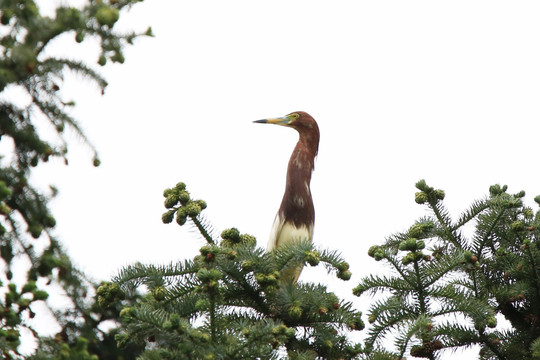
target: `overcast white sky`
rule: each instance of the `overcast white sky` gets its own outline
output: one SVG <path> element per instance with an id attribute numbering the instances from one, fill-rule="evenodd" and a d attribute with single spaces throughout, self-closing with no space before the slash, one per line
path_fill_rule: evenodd
<path id="1" fill-rule="evenodd" d="M 540 4 L 536 1 L 291 1 L 215 0 L 199 1 L 149 0 L 135 6 L 119 26 L 142 30 L 151 25 L 156 38 L 143 38 L 126 51 L 125 65 L 109 65 L 101 70 L 110 84 L 104 96 L 77 77 L 70 79 L 62 90 L 78 102 L 74 113 L 101 155 L 102 167 L 92 168 L 90 153 L 74 139 L 68 168 L 57 163 L 40 169 L 36 181 L 55 184 L 61 191 L 52 206 L 58 222 L 56 231 L 77 263 L 95 279 L 109 279 L 121 267 L 136 261 L 166 263 L 194 256 L 204 242 L 185 229 L 160 223 L 163 206 L 162 190 L 182 180 L 194 196 L 208 201 L 207 216 L 218 231 L 234 226 L 257 237 L 260 245 L 264 246 L 284 188 L 287 161 L 297 139 L 295 130 L 251 123 L 255 120 L 301 110 L 309 112 L 319 123 L 322 138 L 311 187 L 316 209 L 315 242 L 319 247 L 339 250 L 351 264 L 353 278 L 348 282 L 322 277 L 323 270 L 306 269 L 302 279 L 323 281 L 366 313 L 370 300 L 349 295 L 362 276 L 381 269 L 365 252 L 393 232 L 404 230 L 426 210 L 414 203 L 415 181 L 424 178 L 431 185 L 446 190 L 448 208 L 456 215 L 476 198 L 484 196 L 492 183 L 508 184 L 511 191 L 527 190 L 529 203 L 540 191 L 538 163 L 540 76 Z M 72 56 L 97 57 L 97 51 L 68 48 Z M 51 45 L 51 51 L 66 51 L 65 42 Z M 468 351 L 467 359 L 475 359 L 477 351 Z"/>

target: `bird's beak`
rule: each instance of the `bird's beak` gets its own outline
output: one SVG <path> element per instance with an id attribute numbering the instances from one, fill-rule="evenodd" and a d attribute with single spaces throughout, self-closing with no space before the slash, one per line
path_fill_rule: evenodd
<path id="1" fill-rule="evenodd" d="M 293 118 L 288 116 L 283 116 L 285 117 L 273 118 L 258 120 L 254 121 L 254 123 L 264 123 L 275 124 L 285 126 L 289 126 L 294 119 Z"/>

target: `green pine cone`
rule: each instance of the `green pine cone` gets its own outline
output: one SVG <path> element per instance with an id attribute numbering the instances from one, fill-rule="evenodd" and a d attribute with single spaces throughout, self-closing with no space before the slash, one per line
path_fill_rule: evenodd
<path id="1" fill-rule="evenodd" d="M 346 262 L 341 262 L 343 263 L 339 263 L 336 267 L 338 271 L 344 271 L 349 270 L 349 264 Z"/>
<path id="2" fill-rule="evenodd" d="M 291 319 L 295 320 L 295 321 L 300 319 L 302 315 L 303 312 L 301 307 L 296 305 L 291 305 L 288 310 L 288 314 Z"/>
<path id="3" fill-rule="evenodd" d="M 288 329 L 287 325 L 281 324 L 280 325 L 273 327 L 271 331 L 272 331 L 273 336 L 284 335 Z"/>
<path id="4" fill-rule="evenodd" d="M 261 273 L 257 273 L 255 276 L 255 280 L 258 281 L 256 282 L 262 285 L 263 284 L 266 282 L 266 275 Z"/>
<path id="5" fill-rule="evenodd" d="M 221 234 L 221 236 L 223 240 L 226 240 L 232 243 L 239 243 L 240 241 L 240 233 L 238 229 L 234 228 L 224 230 Z"/>
<path id="6" fill-rule="evenodd" d="M 350 279 L 352 275 L 352 273 L 350 271 L 346 270 L 347 271 L 338 272 L 337 276 L 341 279 L 346 281 Z"/>
<path id="7" fill-rule="evenodd" d="M 125 307 L 120 311 L 119 315 L 122 320 L 124 323 L 128 323 L 132 321 L 135 316 L 136 312 L 135 308 L 133 307 Z"/>
<path id="8" fill-rule="evenodd" d="M 305 257 L 305 261 L 311 265 L 312 266 L 316 266 L 319 264 L 320 260 L 320 253 L 316 251 L 306 251 L 304 255 Z"/>
<path id="9" fill-rule="evenodd" d="M 429 192 L 433 189 L 432 188 L 428 186 L 424 179 L 420 179 L 415 185 L 416 188 L 424 192 Z"/>
<path id="10" fill-rule="evenodd" d="M 176 216 L 176 220 L 177 224 L 181 226 L 185 224 L 187 220 L 187 217 L 183 212 L 179 211 L 183 208 L 180 208 L 178 212 L 177 210 Z"/>
<path id="11" fill-rule="evenodd" d="M 514 231 L 518 232 L 523 230 L 525 226 L 523 222 L 518 220 L 511 223 L 510 228 Z"/>
<path id="12" fill-rule="evenodd" d="M 334 346 L 333 342 L 331 340 L 327 339 L 322 342 L 322 346 L 327 349 L 329 350 L 333 348 Z"/>
<path id="13" fill-rule="evenodd" d="M 445 197 L 445 192 L 442 190 L 439 189 L 435 190 L 435 196 L 437 200 L 443 200 Z"/>
<path id="14" fill-rule="evenodd" d="M 190 201 L 190 196 L 188 192 L 184 190 L 180 190 L 178 194 L 178 198 L 181 204 L 183 205 L 187 205 Z"/>
<path id="15" fill-rule="evenodd" d="M 376 245 L 372 246 L 371 246 L 368 251 L 368 255 L 371 257 L 374 257 L 376 252 L 380 249 L 380 246 Z"/>
<path id="16" fill-rule="evenodd" d="M 242 270 L 246 272 L 252 272 L 255 267 L 255 262 L 251 260 L 244 260 L 243 262 L 242 260 L 241 266 Z"/>
<path id="17" fill-rule="evenodd" d="M 427 202 L 428 200 L 428 195 L 424 192 L 418 192 L 416 193 L 415 194 L 415 202 L 419 204 L 423 204 Z"/>
<path id="18" fill-rule="evenodd" d="M 415 223 L 408 231 L 408 235 L 412 238 L 420 238 L 423 234 L 424 236 L 424 229 L 423 224 L 419 223 Z"/>
<path id="19" fill-rule="evenodd" d="M 171 195 L 175 194 L 175 191 L 172 189 L 168 188 L 163 191 L 163 197 L 167 198 L 168 197 Z"/>
<path id="20" fill-rule="evenodd" d="M 411 253 L 413 252 L 409 253 L 404 257 L 403 256 L 402 261 L 403 265 L 407 265 L 413 262 L 414 262 L 415 258 L 415 253 Z"/>
<path id="21" fill-rule="evenodd" d="M 118 9 L 107 6 L 104 5 L 99 8 L 95 15 L 96 19 L 100 25 L 105 26 L 112 27 L 118 21 L 119 17 L 119 13 Z"/>
<path id="22" fill-rule="evenodd" d="M 247 245 L 251 247 L 255 247 L 256 245 L 256 239 L 254 236 L 247 234 L 244 234 L 240 235 L 240 243 Z"/>
<path id="23" fill-rule="evenodd" d="M 180 182 L 176 184 L 174 189 L 178 191 L 179 192 L 184 191 L 186 188 L 186 184 L 182 182 Z"/>
<path id="24" fill-rule="evenodd" d="M 286 333 L 285 331 L 285 336 L 290 339 L 291 338 L 293 338 L 295 336 L 296 332 L 294 328 L 287 328 Z"/>
<path id="25" fill-rule="evenodd" d="M 174 217 L 176 211 L 175 210 L 171 210 L 164 213 L 163 212 L 162 218 L 162 222 L 165 224 L 171 223 L 173 221 Z"/>
<path id="26" fill-rule="evenodd" d="M 380 250 L 376 251 L 374 255 L 374 259 L 377 261 L 379 261 L 385 258 L 385 256 L 384 251 Z"/>
<path id="27" fill-rule="evenodd" d="M 203 200 L 197 200 L 196 202 L 199 207 L 200 207 L 202 211 L 203 210 L 207 208 L 207 203 Z"/>
<path id="28" fill-rule="evenodd" d="M 158 286 L 151 290 L 152 297 L 153 296 L 157 301 L 161 301 L 165 299 L 167 294 L 167 290 L 162 286 Z"/>
<path id="29" fill-rule="evenodd" d="M 499 184 L 494 184 L 496 185 L 491 185 L 489 188 L 490 195 L 492 196 L 496 196 L 501 194 L 504 192 Z"/>
<path id="30" fill-rule="evenodd" d="M 193 202 L 192 202 L 185 206 L 185 210 L 188 216 L 193 217 L 195 217 L 199 215 L 202 209 L 201 208 L 197 203 Z"/>
<path id="31" fill-rule="evenodd" d="M 178 197 L 176 195 L 172 194 L 171 194 L 165 199 L 164 204 L 165 208 L 170 209 L 177 205 L 179 201 Z"/>
<path id="32" fill-rule="evenodd" d="M 123 299 L 124 295 L 118 284 L 108 282 L 104 282 L 99 286 L 97 290 L 98 300 L 99 306 L 106 307 L 110 305 L 117 299 Z"/>

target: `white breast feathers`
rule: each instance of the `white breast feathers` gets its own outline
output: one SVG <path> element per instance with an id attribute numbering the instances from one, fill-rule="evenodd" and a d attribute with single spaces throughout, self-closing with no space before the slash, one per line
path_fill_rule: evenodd
<path id="1" fill-rule="evenodd" d="M 274 221 L 270 235 L 269 241 L 267 247 L 267 252 L 277 248 L 290 243 L 294 241 L 305 240 L 311 241 L 313 237 L 313 226 L 306 226 L 296 227 L 293 223 L 289 222 L 284 222 L 280 215 L 277 214 Z"/>

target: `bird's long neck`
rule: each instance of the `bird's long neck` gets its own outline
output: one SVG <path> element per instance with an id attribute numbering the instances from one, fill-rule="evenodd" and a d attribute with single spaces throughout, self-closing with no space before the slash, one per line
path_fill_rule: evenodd
<path id="1" fill-rule="evenodd" d="M 310 186 L 311 177 L 314 167 L 314 161 L 318 148 L 318 139 L 306 139 L 301 137 L 292 153 L 288 166 L 286 187 L 284 196 L 279 211 L 280 215 L 287 221 L 292 222 L 298 229 L 302 226 L 313 227 L 315 215 Z"/>

